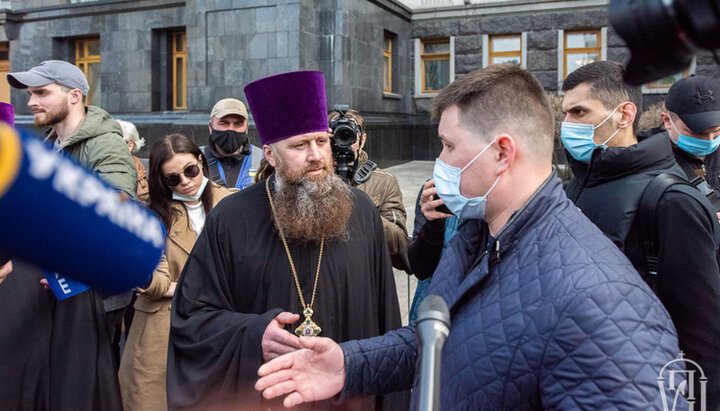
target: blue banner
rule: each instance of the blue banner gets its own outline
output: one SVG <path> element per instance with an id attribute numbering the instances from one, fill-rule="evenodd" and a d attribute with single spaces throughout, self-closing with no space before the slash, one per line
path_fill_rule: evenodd
<path id="1" fill-rule="evenodd" d="M 0 237 L 0 249 L 3 253 L 26 260 L 50 272 L 72 274 L 73 279 L 110 294 L 122 292 L 147 284 L 162 255 L 165 233 L 162 223 L 151 211 L 135 201 L 123 201 L 116 188 L 101 180 L 93 172 L 26 131 L 18 132 L 6 126 L 0 126 L 0 219 L 2 230 Z M 64 276 L 66 287 L 70 287 L 67 277 Z M 68 289 L 59 284 L 61 291 Z"/>
<path id="2" fill-rule="evenodd" d="M 52 291 L 57 299 L 61 301 L 68 298 L 81 293 L 89 289 L 90 287 L 78 281 L 72 280 L 71 278 L 63 276 L 54 272 L 44 271 L 43 273 Z"/>

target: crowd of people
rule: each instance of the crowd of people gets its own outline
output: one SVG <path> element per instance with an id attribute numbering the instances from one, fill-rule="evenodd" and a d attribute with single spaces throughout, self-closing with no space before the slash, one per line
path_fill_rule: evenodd
<path id="1" fill-rule="evenodd" d="M 247 105 L 236 98 L 221 98 L 210 111 L 207 143 L 200 147 L 186 135 L 173 133 L 153 141 L 146 170 L 136 153 L 146 144 L 135 126 L 84 102 L 90 86 L 81 70 L 66 61 L 48 60 L 27 71 L 7 74 L 10 86 L 27 91 L 36 127 L 49 128 L 44 141 L 85 165 L 115 187 L 123 201 L 141 201 L 159 217 L 167 231 L 163 257 L 145 285 L 115 296 L 92 289 L 58 302 L 48 290 L 40 268 L 12 257 L 0 258 L 0 313 L 14 320 L 0 322 L 0 409 L 92 409 L 117 410 L 210 409 L 279 409 L 285 405 L 321 409 L 416 409 L 419 389 L 419 347 L 413 326 L 418 305 L 429 293 L 440 296 L 450 308 L 452 324 L 442 355 L 440 409 L 573 409 L 663 407 L 675 398 L 678 406 L 720 410 L 720 202 L 704 164 L 720 143 L 720 81 L 696 75 L 680 80 L 669 90 L 659 129 L 640 134 L 638 124 L 643 104 L 640 89 L 624 83 L 622 65 L 605 60 L 580 67 L 564 80 L 560 134 L 574 177 L 562 183 L 552 163 L 556 122 L 547 95 L 533 74 L 514 65 L 502 64 L 471 72 L 452 82 L 432 100 L 442 149 L 417 197 L 412 237 L 408 237 L 405 208 L 397 179 L 374 163 L 363 149 L 368 138 L 365 120 L 357 110 L 328 111 L 323 73 L 308 71 L 286 73 L 255 80 L 244 88 Z M 330 123 L 345 115 L 356 128 L 351 179 L 336 175 Z M 419 278 L 408 326 L 402 327 L 393 267 Z M 251 113 L 262 147 L 254 147 L 247 136 Z M 673 374 L 671 384 L 657 384 L 666 369 Z"/>

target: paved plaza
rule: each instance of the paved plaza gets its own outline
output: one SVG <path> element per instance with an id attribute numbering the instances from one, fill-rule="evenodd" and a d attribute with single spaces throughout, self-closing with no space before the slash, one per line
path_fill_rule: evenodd
<path id="1" fill-rule="evenodd" d="M 403 202 L 406 208 L 407 214 L 407 222 L 408 234 L 412 234 L 414 224 L 415 204 L 419 190 L 426 180 L 432 177 L 434 162 L 430 161 L 413 161 L 385 169 L 397 177 L 403 196 Z M 403 271 L 395 270 L 395 277 L 403 324 L 407 325 L 409 309 L 418 282 L 414 276 L 409 276 Z"/>

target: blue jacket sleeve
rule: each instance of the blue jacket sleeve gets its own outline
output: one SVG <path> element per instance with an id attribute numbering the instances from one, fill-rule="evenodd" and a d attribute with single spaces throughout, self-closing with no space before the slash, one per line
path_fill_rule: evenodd
<path id="1" fill-rule="evenodd" d="M 340 344 L 345 356 L 346 379 L 340 399 L 345 400 L 360 396 L 379 395 L 410 389 L 414 378 L 417 355 L 417 342 L 413 328 L 406 326 L 397 330 L 389 332 L 381 336 L 355 341 L 350 341 Z"/>

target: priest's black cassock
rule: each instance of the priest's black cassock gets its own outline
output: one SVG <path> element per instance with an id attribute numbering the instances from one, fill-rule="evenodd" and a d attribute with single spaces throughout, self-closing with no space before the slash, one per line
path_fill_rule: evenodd
<path id="1" fill-rule="evenodd" d="M 14 270 L 0 285 L 0 410 L 57 410 L 64 411 L 87 410 L 123 410 L 117 375 L 117 366 L 114 362 L 111 344 L 105 327 L 104 310 L 100 293 L 90 290 L 58 302 L 52 293 L 41 286 L 42 271 L 33 265 L 14 258 Z"/>
<path id="2" fill-rule="evenodd" d="M 300 314 L 303 310 L 285 249 L 274 223 L 265 185 L 261 182 L 225 199 L 212 211 L 179 279 L 173 302 L 167 376 L 168 404 L 171 409 L 238 409 L 283 409 L 279 401 L 265 401 L 253 387 L 258 378 L 257 372 L 262 363 L 261 338 L 270 321 L 283 310 Z M 401 326 L 400 313 L 392 269 L 380 219 L 375 207 L 365 193 L 352 188 L 354 206 L 348 223 L 349 239 L 325 243 L 312 318 L 322 329 L 321 335 L 339 342 L 376 336 Z M 305 301 L 309 303 L 312 295 L 320 247 L 318 243 L 304 244 L 288 239 Z M 340 406 L 346 409 L 407 409 L 407 393 L 398 393 L 380 398 L 367 398 Z M 314 409 L 337 408 L 331 401 L 308 405 Z M 292 333 L 299 322 L 287 328 Z"/>

